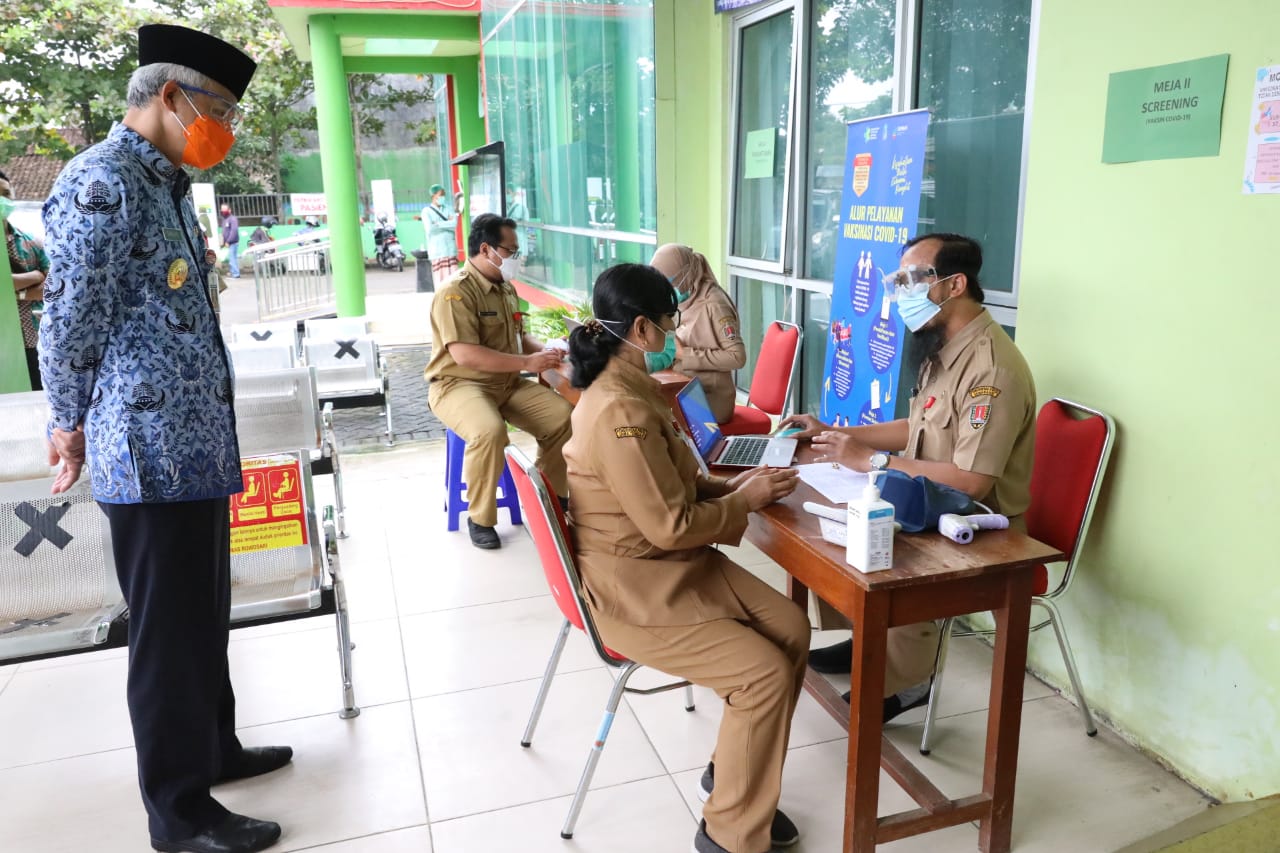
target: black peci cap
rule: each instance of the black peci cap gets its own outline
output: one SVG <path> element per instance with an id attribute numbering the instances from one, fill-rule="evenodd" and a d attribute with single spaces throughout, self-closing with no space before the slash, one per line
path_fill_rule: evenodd
<path id="1" fill-rule="evenodd" d="M 257 67 L 257 63 L 239 49 L 211 35 L 181 26 L 155 24 L 140 27 L 138 31 L 139 67 L 159 63 L 169 63 L 187 67 L 203 74 L 230 90 L 238 100 L 242 98 Z"/>

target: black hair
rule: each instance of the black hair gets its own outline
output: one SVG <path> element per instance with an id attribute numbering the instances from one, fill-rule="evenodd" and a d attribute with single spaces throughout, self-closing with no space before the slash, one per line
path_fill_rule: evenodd
<path id="1" fill-rule="evenodd" d="M 9 179 L 6 173 L 3 172 L 3 170 L 0 170 L 0 180 L 4 180 L 8 181 Z"/>
<path id="2" fill-rule="evenodd" d="M 479 216 L 472 220 L 468 241 L 468 257 L 474 257 L 480 254 L 480 248 L 482 244 L 487 244 L 495 248 L 501 245 L 503 236 L 502 232 L 504 228 L 516 229 L 517 225 L 514 220 L 487 213 Z"/>
<path id="3" fill-rule="evenodd" d="M 941 243 L 936 254 L 933 265 L 940 279 L 960 273 L 966 275 L 968 283 L 967 290 L 969 297 L 979 304 L 984 303 L 984 295 L 979 276 L 983 261 L 983 251 L 980 243 L 975 239 L 955 233 L 940 232 L 919 235 L 908 241 L 903 247 L 903 253 L 919 243 L 929 240 L 935 240 Z"/>
<path id="4" fill-rule="evenodd" d="M 573 386 L 586 389 L 604 369 L 611 357 L 615 354 L 638 317 L 645 317 L 656 323 L 676 312 L 678 308 L 675 291 L 664 275 L 651 266 L 633 263 L 622 263 L 606 269 L 595 281 L 592 300 L 593 321 L 574 329 L 569 337 L 570 358 L 573 368 Z"/>

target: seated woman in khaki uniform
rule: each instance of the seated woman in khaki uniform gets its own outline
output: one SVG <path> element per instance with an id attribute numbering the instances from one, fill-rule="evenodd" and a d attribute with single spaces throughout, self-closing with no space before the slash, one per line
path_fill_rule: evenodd
<path id="1" fill-rule="evenodd" d="M 699 853 L 760 853 L 797 842 L 798 830 L 777 808 L 790 726 L 804 677 L 810 630 L 805 612 L 711 546 L 738 543 L 746 529 L 749 514 L 794 491 L 797 481 L 794 469 L 753 469 L 730 479 L 704 476 L 649 373 L 669 367 L 679 314 L 674 291 L 663 275 L 650 266 L 623 264 L 607 269 L 594 284 L 593 309 L 596 319 L 573 331 L 569 339 L 575 386 L 586 388 L 572 415 L 573 436 L 563 449 L 572 499 L 570 523 L 589 608 L 607 645 L 634 660 L 714 690 L 726 702 L 713 761 L 702 778 L 702 793 L 708 796 L 693 849 Z"/>
<path id="2" fill-rule="evenodd" d="M 651 265 L 666 276 L 676 290 L 681 312 L 681 321 L 677 331 L 676 371 L 701 380 L 712 411 L 718 422 L 726 423 L 733 417 L 736 393 L 733 371 L 745 367 L 746 349 L 740 335 L 738 312 L 727 292 L 720 286 L 705 257 L 687 246 L 673 243 L 661 246 L 650 261 Z"/>

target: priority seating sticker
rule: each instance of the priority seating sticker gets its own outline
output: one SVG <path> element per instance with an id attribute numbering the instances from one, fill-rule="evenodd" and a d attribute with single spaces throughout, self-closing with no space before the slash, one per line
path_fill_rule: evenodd
<path id="1" fill-rule="evenodd" d="M 231 522 L 231 551 L 232 555 L 308 545 L 305 511 L 303 499 L 300 460 L 296 457 L 285 455 L 242 460 L 243 492 L 230 498 Z"/>

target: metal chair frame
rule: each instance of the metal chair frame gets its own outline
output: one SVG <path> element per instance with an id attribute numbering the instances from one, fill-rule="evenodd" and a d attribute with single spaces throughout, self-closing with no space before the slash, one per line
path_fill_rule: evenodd
<path id="1" fill-rule="evenodd" d="M 381 408 L 386 424 L 385 434 L 386 446 L 395 446 L 389 385 L 389 373 L 385 357 L 376 341 L 367 334 L 357 339 L 356 344 L 363 349 L 367 343 L 370 350 L 373 369 L 369 386 L 335 391 L 324 388 L 327 369 L 313 361 L 310 350 L 312 346 L 332 343 L 331 339 L 306 337 L 302 340 L 303 361 L 317 370 L 317 390 L 321 402 L 332 405 L 336 409 L 375 407 Z"/>
<path id="2" fill-rule="evenodd" d="M 692 712 L 695 708 L 691 682 L 684 680 L 645 689 L 628 687 L 629 678 L 644 665 L 625 659 L 620 659 L 611 654 L 602 640 L 582 596 L 582 585 L 571 550 L 554 510 L 550 493 L 538 469 L 522 450 L 509 445 L 505 451 L 509 464 L 518 467 L 521 475 L 529 479 L 537 496 L 538 507 L 524 507 L 525 514 L 540 513 L 551 533 L 558 559 L 558 566 L 573 591 L 573 604 L 584 627 L 584 632 L 599 659 L 616 672 L 599 729 L 589 753 L 567 816 L 561 831 L 561 838 L 571 839 L 587 793 L 622 698 L 624 694 L 652 695 L 682 688 L 685 692 L 685 711 Z M 562 653 L 573 623 L 566 617 L 559 630 L 521 741 L 521 747 L 530 747 Z M 528 525 L 532 535 L 534 525 Z"/>
<path id="3" fill-rule="evenodd" d="M 1091 737 L 1096 735 L 1097 729 L 1084 694 L 1073 653 L 1055 599 L 1066 593 L 1071 585 L 1080 553 L 1091 523 L 1114 442 L 1116 427 L 1113 418 L 1101 411 L 1078 402 L 1056 397 L 1050 401 L 1065 406 L 1071 413 L 1101 418 L 1105 426 L 1106 433 L 1074 548 L 1068 558 L 1063 575 L 1056 587 L 1043 594 L 1032 596 L 1032 604 L 1043 608 L 1048 617 L 1028 628 L 1033 632 L 1048 626 L 1052 626 L 1082 719 L 1086 734 Z M 948 617 L 942 624 L 931 689 L 920 746 L 920 754 L 929 755 L 950 641 L 953 635 L 964 636 L 992 635 L 994 630 L 970 629 L 952 632 L 956 617 Z"/>

